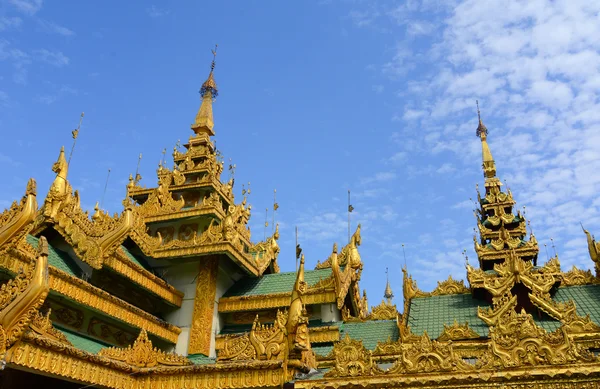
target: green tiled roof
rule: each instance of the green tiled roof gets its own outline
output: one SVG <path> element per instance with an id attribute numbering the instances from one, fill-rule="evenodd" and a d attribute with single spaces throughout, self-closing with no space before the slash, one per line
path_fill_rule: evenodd
<path id="1" fill-rule="evenodd" d="M 582 285 L 580 286 L 560 287 L 554 297 L 554 300 L 560 302 L 566 302 L 571 299 L 575 302 L 577 309 L 577 315 L 585 317 L 588 313 L 592 321 L 600 325 L 600 285 Z"/>
<path id="2" fill-rule="evenodd" d="M 138 258 L 134 255 L 123 245 L 120 246 L 120 247 L 128 258 L 133 262 L 139 266 L 149 271 L 149 267 L 147 263 L 142 259 Z"/>
<path id="3" fill-rule="evenodd" d="M 344 323 L 340 322 L 334 324 L 339 326 L 340 330 L 340 339 L 342 339 L 348 334 L 353 339 L 362 340 L 363 344 L 367 349 L 372 350 L 376 348 L 378 342 L 385 342 L 389 337 L 393 341 L 398 340 L 399 336 L 398 328 L 395 320 L 379 320 L 377 321 L 370 321 L 351 323 Z"/>
<path id="4" fill-rule="evenodd" d="M 412 299 L 409 310 L 408 324 L 413 334 L 420 335 L 426 330 L 430 338 L 435 339 L 442 333 L 444 324 L 451 325 L 456 321 L 460 324 L 469 323 L 469 327 L 482 336 L 487 336 L 489 331 L 487 326 L 477 315 L 477 306 L 484 308 L 489 306 L 488 302 L 473 299 L 471 294 L 457 294 L 453 295 L 434 296 Z"/>
<path id="5" fill-rule="evenodd" d="M 192 354 L 187 356 L 187 357 L 192 363 L 196 365 L 215 364 L 216 362 L 215 358 L 210 358 L 202 354 Z"/>
<path id="6" fill-rule="evenodd" d="M 315 346 L 311 346 L 311 348 L 315 353 L 317 355 L 322 356 L 326 356 L 330 353 L 333 348 L 333 344 L 330 343 L 329 345 L 323 345 Z"/>
<path id="7" fill-rule="evenodd" d="M 61 250 L 55 248 L 48 243 L 48 248 L 49 252 L 48 261 L 49 265 L 57 268 L 73 276 L 80 277 L 82 272 L 81 268 L 77 265 L 73 259 L 65 252 Z M 38 238 L 31 235 L 28 235 L 26 239 L 29 244 L 36 248 L 38 247 Z"/>
<path id="8" fill-rule="evenodd" d="M 223 297 L 261 295 L 285 292 L 291 292 L 293 288 L 296 278 L 296 272 L 283 272 L 285 273 L 270 274 L 255 278 L 249 277 L 245 277 L 238 281 L 227 291 Z M 306 270 L 304 276 L 306 283 L 310 286 L 315 284 L 321 280 L 329 277 L 331 273 L 331 269 L 322 269 L 318 270 Z"/>
<path id="9" fill-rule="evenodd" d="M 67 339 L 71 342 L 75 348 L 86 351 L 90 353 L 95 354 L 99 352 L 103 348 L 109 347 L 109 345 L 96 340 L 93 340 L 76 333 L 61 328 L 57 328 L 67 337 Z"/>

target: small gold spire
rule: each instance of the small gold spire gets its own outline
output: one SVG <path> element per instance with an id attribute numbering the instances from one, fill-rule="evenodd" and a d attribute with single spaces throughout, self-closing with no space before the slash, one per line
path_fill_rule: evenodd
<path id="1" fill-rule="evenodd" d="M 391 301 L 394 296 L 393 292 L 389 283 L 388 270 L 388 268 L 386 268 L 386 286 L 384 294 L 384 298 L 388 301 L 386 302 L 391 305 Z"/>
<path id="2" fill-rule="evenodd" d="M 486 178 L 492 178 L 496 176 L 496 170 L 495 163 L 491 151 L 487 142 L 487 137 L 488 131 L 486 127 L 483 123 L 481 119 L 480 108 L 479 110 L 478 100 L 476 100 L 479 123 L 476 131 L 476 135 L 481 138 L 482 146 L 482 153 L 484 176 Z"/>
<path id="3" fill-rule="evenodd" d="M 207 79 L 202 85 L 200 92 L 202 98 L 202 102 L 199 110 L 196 116 L 194 124 L 191 127 L 196 134 L 205 133 L 210 136 L 214 136 L 214 132 L 213 129 L 214 125 L 212 107 L 213 98 L 218 97 L 218 89 L 213 74 L 214 73 L 217 45 L 215 45 L 215 49 L 212 50 L 213 58 L 209 75 Z"/>

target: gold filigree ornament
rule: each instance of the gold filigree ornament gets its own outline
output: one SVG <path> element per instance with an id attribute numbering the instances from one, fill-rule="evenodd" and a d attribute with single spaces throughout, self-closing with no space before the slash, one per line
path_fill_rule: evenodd
<path id="1" fill-rule="evenodd" d="M 355 377 L 382 374 L 383 372 L 373 361 L 371 352 L 364 347 L 362 341 L 351 339 L 347 333 L 345 338 L 335 344 L 329 356 L 335 360 L 335 364 L 332 369 L 325 374 L 325 377 Z"/>
<path id="2" fill-rule="evenodd" d="M 186 357 L 171 353 L 167 353 L 158 349 L 153 347 L 152 343 L 148 338 L 146 331 L 142 329 L 139 336 L 133 344 L 133 345 L 126 348 L 121 348 L 113 347 L 100 350 L 97 355 L 111 359 L 124 362 L 132 366 L 143 368 L 153 367 L 158 365 L 173 366 L 183 366 L 193 364 Z"/>
<path id="3" fill-rule="evenodd" d="M 32 330 L 38 334 L 43 336 L 68 345 L 72 345 L 63 332 L 60 331 L 53 327 L 52 321 L 50 319 L 51 311 L 49 308 L 45 315 L 38 311 L 35 316 L 30 325 L 31 330 Z"/>
<path id="4" fill-rule="evenodd" d="M 498 325 L 490 328 L 490 338 L 491 342 L 487 353 L 483 354 L 477 364 L 479 369 L 498 369 L 523 366 L 552 365 L 561 365 L 575 363 L 585 363 L 596 362 L 599 360 L 590 351 L 574 343 L 567 332 L 567 327 L 563 325 L 552 333 L 548 333 L 543 329 L 535 324 L 531 316 L 523 312 L 519 314 L 511 310 Z"/>
<path id="5" fill-rule="evenodd" d="M 444 328 L 441 334 L 437 339 L 439 341 L 462 340 L 469 339 L 476 339 L 481 338 L 479 334 L 469 327 L 468 322 L 463 323 L 465 324 L 460 324 L 455 320 L 453 325 L 449 326 L 444 323 Z"/>
<path id="6" fill-rule="evenodd" d="M 382 300 L 381 304 L 372 308 L 371 312 L 368 315 L 366 319 L 369 320 L 395 320 L 398 314 L 396 305 L 392 305 Z"/>
<path id="7" fill-rule="evenodd" d="M 463 280 L 454 280 L 450 274 L 447 280 L 443 281 L 442 282 L 438 281 L 438 286 L 430 294 L 434 296 L 444 295 L 459 294 L 470 293 L 470 289 L 465 286 Z"/>
<path id="8" fill-rule="evenodd" d="M 38 255 L 35 264 L 35 268 L 26 273 L 22 271 L 13 279 L 4 284 L 0 288 L 0 356 L 12 345 L 20 338 L 31 322 L 35 317 L 39 308 L 43 303 L 49 291 L 48 274 L 48 246 L 45 238 L 41 237 L 38 244 Z"/>
<path id="9" fill-rule="evenodd" d="M 387 372 L 391 374 L 419 373 L 440 372 L 465 371 L 474 371 L 474 366 L 467 363 L 459 356 L 454 353 L 452 341 L 444 342 L 432 341 L 425 331 L 417 342 L 408 345 L 402 349 L 401 356 Z"/>
<path id="10" fill-rule="evenodd" d="M 574 264 L 572 269 L 565 273 L 561 274 L 561 286 L 585 285 L 597 283 L 598 279 L 594 276 L 590 270 L 586 270 L 578 269 Z"/>
<path id="11" fill-rule="evenodd" d="M 0 214 L 0 252 L 6 251 L 11 245 L 11 243 L 18 241 L 30 231 L 31 227 L 31 222 L 35 219 L 37 212 L 36 189 L 36 184 L 35 180 L 31 178 L 28 182 L 25 194 L 19 203 L 13 202 L 10 207 Z"/>

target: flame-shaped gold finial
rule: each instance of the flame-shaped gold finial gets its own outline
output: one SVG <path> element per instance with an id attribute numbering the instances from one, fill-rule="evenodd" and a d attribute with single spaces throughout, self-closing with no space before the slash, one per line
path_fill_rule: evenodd
<path id="1" fill-rule="evenodd" d="M 202 85 L 200 90 L 200 94 L 202 98 L 202 102 L 199 110 L 196 116 L 194 124 L 190 128 L 197 134 L 205 133 L 211 136 L 215 135 L 213 129 L 214 125 L 212 107 L 213 99 L 217 97 L 218 93 L 218 89 L 213 76 L 215 65 L 217 45 L 215 45 L 215 49 L 212 50 L 213 58 L 209 75 L 207 79 Z"/>

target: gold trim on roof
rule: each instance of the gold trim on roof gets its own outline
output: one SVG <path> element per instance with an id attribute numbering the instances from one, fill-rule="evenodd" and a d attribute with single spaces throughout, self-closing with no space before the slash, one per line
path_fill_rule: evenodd
<path id="1" fill-rule="evenodd" d="M 4 252 L 16 242 L 25 236 L 31 228 L 31 222 L 35 219 L 37 212 L 36 189 L 36 182 L 32 178 L 28 181 L 25 194 L 19 203 L 13 202 L 10 207 L 0 214 L 0 252 Z"/>
<path id="2" fill-rule="evenodd" d="M 115 360 L 124 362 L 132 366 L 143 368 L 153 367 L 158 365 L 177 366 L 191 365 L 191 363 L 186 357 L 171 353 L 166 353 L 153 347 L 152 343 L 148 338 L 146 331 L 142 329 L 138 337 L 133 344 L 125 348 L 112 347 L 103 349 L 98 352 L 98 356 L 100 356 Z"/>
<path id="3" fill-rule="evenodd" d="M 172 343 L 176 343 L 181 329 L 169 323 L 165 322 L 146 312 L 124 301 L 119 299 L 100 289 L 82 280 L 72 276 L 54 267 L 50 267 L 50 289 L 78 303 L 100 311 L 114 318 L 129 324 L 137 328 L 143 328 L 151 333 L 164 339 Z"/>

